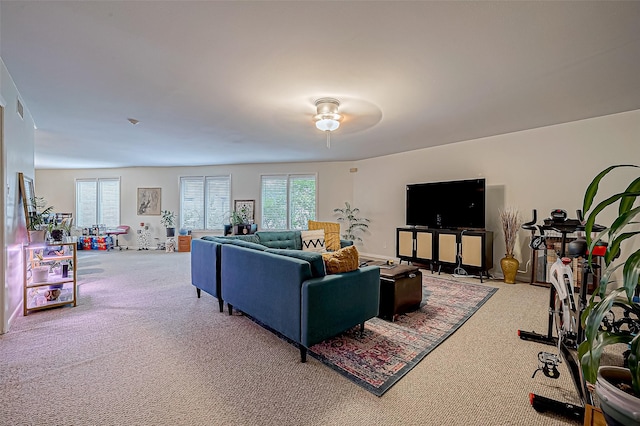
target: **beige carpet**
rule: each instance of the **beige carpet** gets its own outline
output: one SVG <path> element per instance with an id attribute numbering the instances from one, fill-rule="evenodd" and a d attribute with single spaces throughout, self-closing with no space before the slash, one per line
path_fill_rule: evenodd
<path id="1" fill-rule="evenodd" d="M 303 425 L 546 425 L 577 424 L 553 416 L 536 413 L 527 402 L 530 391 L 576 403 L 573 387 L 564 364 L 558 381 L 539 374 L 531 380 L 539 351 L 554 348 L 518 339 L 517 328 L 545 332 L 548 290 L 524 284 L 511 285 L 491 281 L 500 290 L 451 337 L 439 346 L 382 397 L 376 397 L 314 359 L 299 363 L 299 350 L 244 317 L 218 313 L 216 300 L 207 294 L 198 300 L 190 281 L 189 254 L 151 251 L 79 252 L 79 306 L 37 312 L 15 319 L 10 332 L 0 337 L 0 425 Z"/>

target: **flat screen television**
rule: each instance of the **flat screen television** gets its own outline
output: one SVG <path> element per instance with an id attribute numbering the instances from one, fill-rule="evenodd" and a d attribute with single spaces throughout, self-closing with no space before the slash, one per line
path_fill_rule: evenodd
<path id="1" fill-rule="evenodd" d="M 479 229 L 485 229 L 485 179 L 464 180 L 428 183 L 410 184 L 406 186 L 406 225 L 442 229 L 458 229 L 462 228 Z"/>

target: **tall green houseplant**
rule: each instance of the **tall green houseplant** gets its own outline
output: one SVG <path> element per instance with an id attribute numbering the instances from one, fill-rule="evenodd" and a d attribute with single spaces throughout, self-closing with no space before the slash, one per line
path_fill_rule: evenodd
<path id="1" fill-rule="evenodd" d="M 602 353 L 606 346 L 618 343 L 629 344 L 630 350 L 628 361 L 632 389 L 637 399 L 632 397 L 632 404 L 640 404 L 640 335 L 639 330 L 640 306 L 635 298 L 640 276 L 640 248 L 628 254 L 621 251 L 621 245 L 624 241 L 626 247 L 637 246 L 638 223 L 635 219 L 640 215 L 640 206 L 634 206 L 640 193 L 640 176 L 634 177 L 625 190 L 610 196 L 594 206 L 594 202 L 600 182 L 612 171 L 621 167 L 630 167 L 637 169 L 638 165 L 617 165 L 606 168 L 596 176 L 586 190 L 582 209 L 587 215 L 585 226 L 585 233 L 590 253 L 598 242 L 607 242 L 607 248 L 604 258 L 604 265 L 598 290 L 591 298 L 581 318 L 585 327 L 585 339 L 579 346 L 578 351 L 585 380 L 592 384 L 596 384 L 596 394 L 601 379 L 598 375 Z M 624 310 L 635 320 L 627 329 L 618 329 L 602 326 L 602 319 L 609 314 L 613 307 Z M 592 231 L 598 215 L 608 207 L 617 205 L 617 216 L 610 226 L 593 238 Z M 622 285 L 612 290 L 607 294 L 607 287 L 615 281 L 615 274 L 619 274 L 621 269 Z M 604 404 L 603 411 L 607 414 Z"/>
<path id="2" fill-rule="evenodd" d="M 343 229 L 344 233 L 342 234 L 342 238 L 356 242 L 362 242 L 362 238 L 358 234 L 369 228 L 370 219 L 359 217 L 360 211 L 358 208 L 352 208 L 349 202 L 345 202 L 345 208 L 338 208 L 334 209 L 334 213 L 338 215 L 338 221 L 346 225 L 346 229 Z"/>

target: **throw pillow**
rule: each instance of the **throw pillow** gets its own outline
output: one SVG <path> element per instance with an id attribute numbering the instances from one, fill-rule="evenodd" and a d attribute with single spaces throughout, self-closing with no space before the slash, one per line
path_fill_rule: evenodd
<path id="1" fill-rule="evenodd" d="M 325 234 L 323 229 L 319 230 L 301 231 L 302 249 L 304 251 L 310 251 L 320 253 L 326 252 L 325 245 Z"/>
<path id="2" fill-rule="evenodd" d="M 356 246 L 349 246 L 334 252 L 324 253 L 322 254 L 325 264 L 326 275 L 347 272 L 357 270 L 359 266 L 359 255 Z"/>
<path id="3" fill-rule="evenodd" d="M 332 222 L 319 222 L 308 220 L 308 230 L 317 230 L 324 229 L 325 246 L 327 250 L 332 251 L 336 251 L 340 249 L 340 224 Z"/>

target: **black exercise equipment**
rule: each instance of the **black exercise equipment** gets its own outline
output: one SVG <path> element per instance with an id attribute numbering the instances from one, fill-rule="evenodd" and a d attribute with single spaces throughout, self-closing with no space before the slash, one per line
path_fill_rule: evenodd
<path id="1" fill-rule="evenodd" d="M 521 339 L 552 345 L 558 347 L 558 354 L 543 352 L 538 353 L 539 368 L 533 373 L 533 378 L 538 371 L 542 371 L 546 377 L 557 379 L 560 374 L 556 366 L 564 359 L 566 363 L 582 405 L 569 404 L 532 393 L 530 395 L 530 402 L 534 409 L 539 412 L 552 411 L 570 418 L 582 420 L 584 416 L 584 404 L 593 404 L 591 395 L 588 391 L 580 369 L 580 363 L 577 357 L 577 346 L 584 338 L 580 318 L 587 304 L 587 295 L 589 272 L 598 265 L 588 265 L 588 247 L 583 237 L 566 244 L 568 234 L 584 230 L 583 219 L 581 211 L 577 210 L 577 219 L 568 219 L 566 211 L 559 209 L 551 211 L 550 217 L 544 220 L 544 225 L 536 225 L 530 222 L 526 223 L 527 229 L 532 231 L 532 250 L 536 229 L 540 231 L 540 236 L 544 239 L 544 231 L 549 230 L 559 232 L 561 236 L 561 248 L 558 254 L 561 259 L 568 255 L 572 257 L 582 257 L 582 276 L 578 302 L 573 297 L 569 297 L 569 308 L 577 320 L 577 330 L 573 332 L 563 332 L 558 336 L 553 336 L 554 322 L 559 329 L 561 314 L 556 318 L 560 308 L 557 304 L 557 292 L 554 286 L 550 286 L 548 329 L 546 335 L 518 330 L 518 334 Z M 595 224 L 593 232 L 598 232 L 605 228 Z M 570 259 L 563 259 L 563 263 L 567 264 Z M 534 221 L 536 217 L 534 209 Z M 593 256 L 597 255 L 594 250 Z"/>

